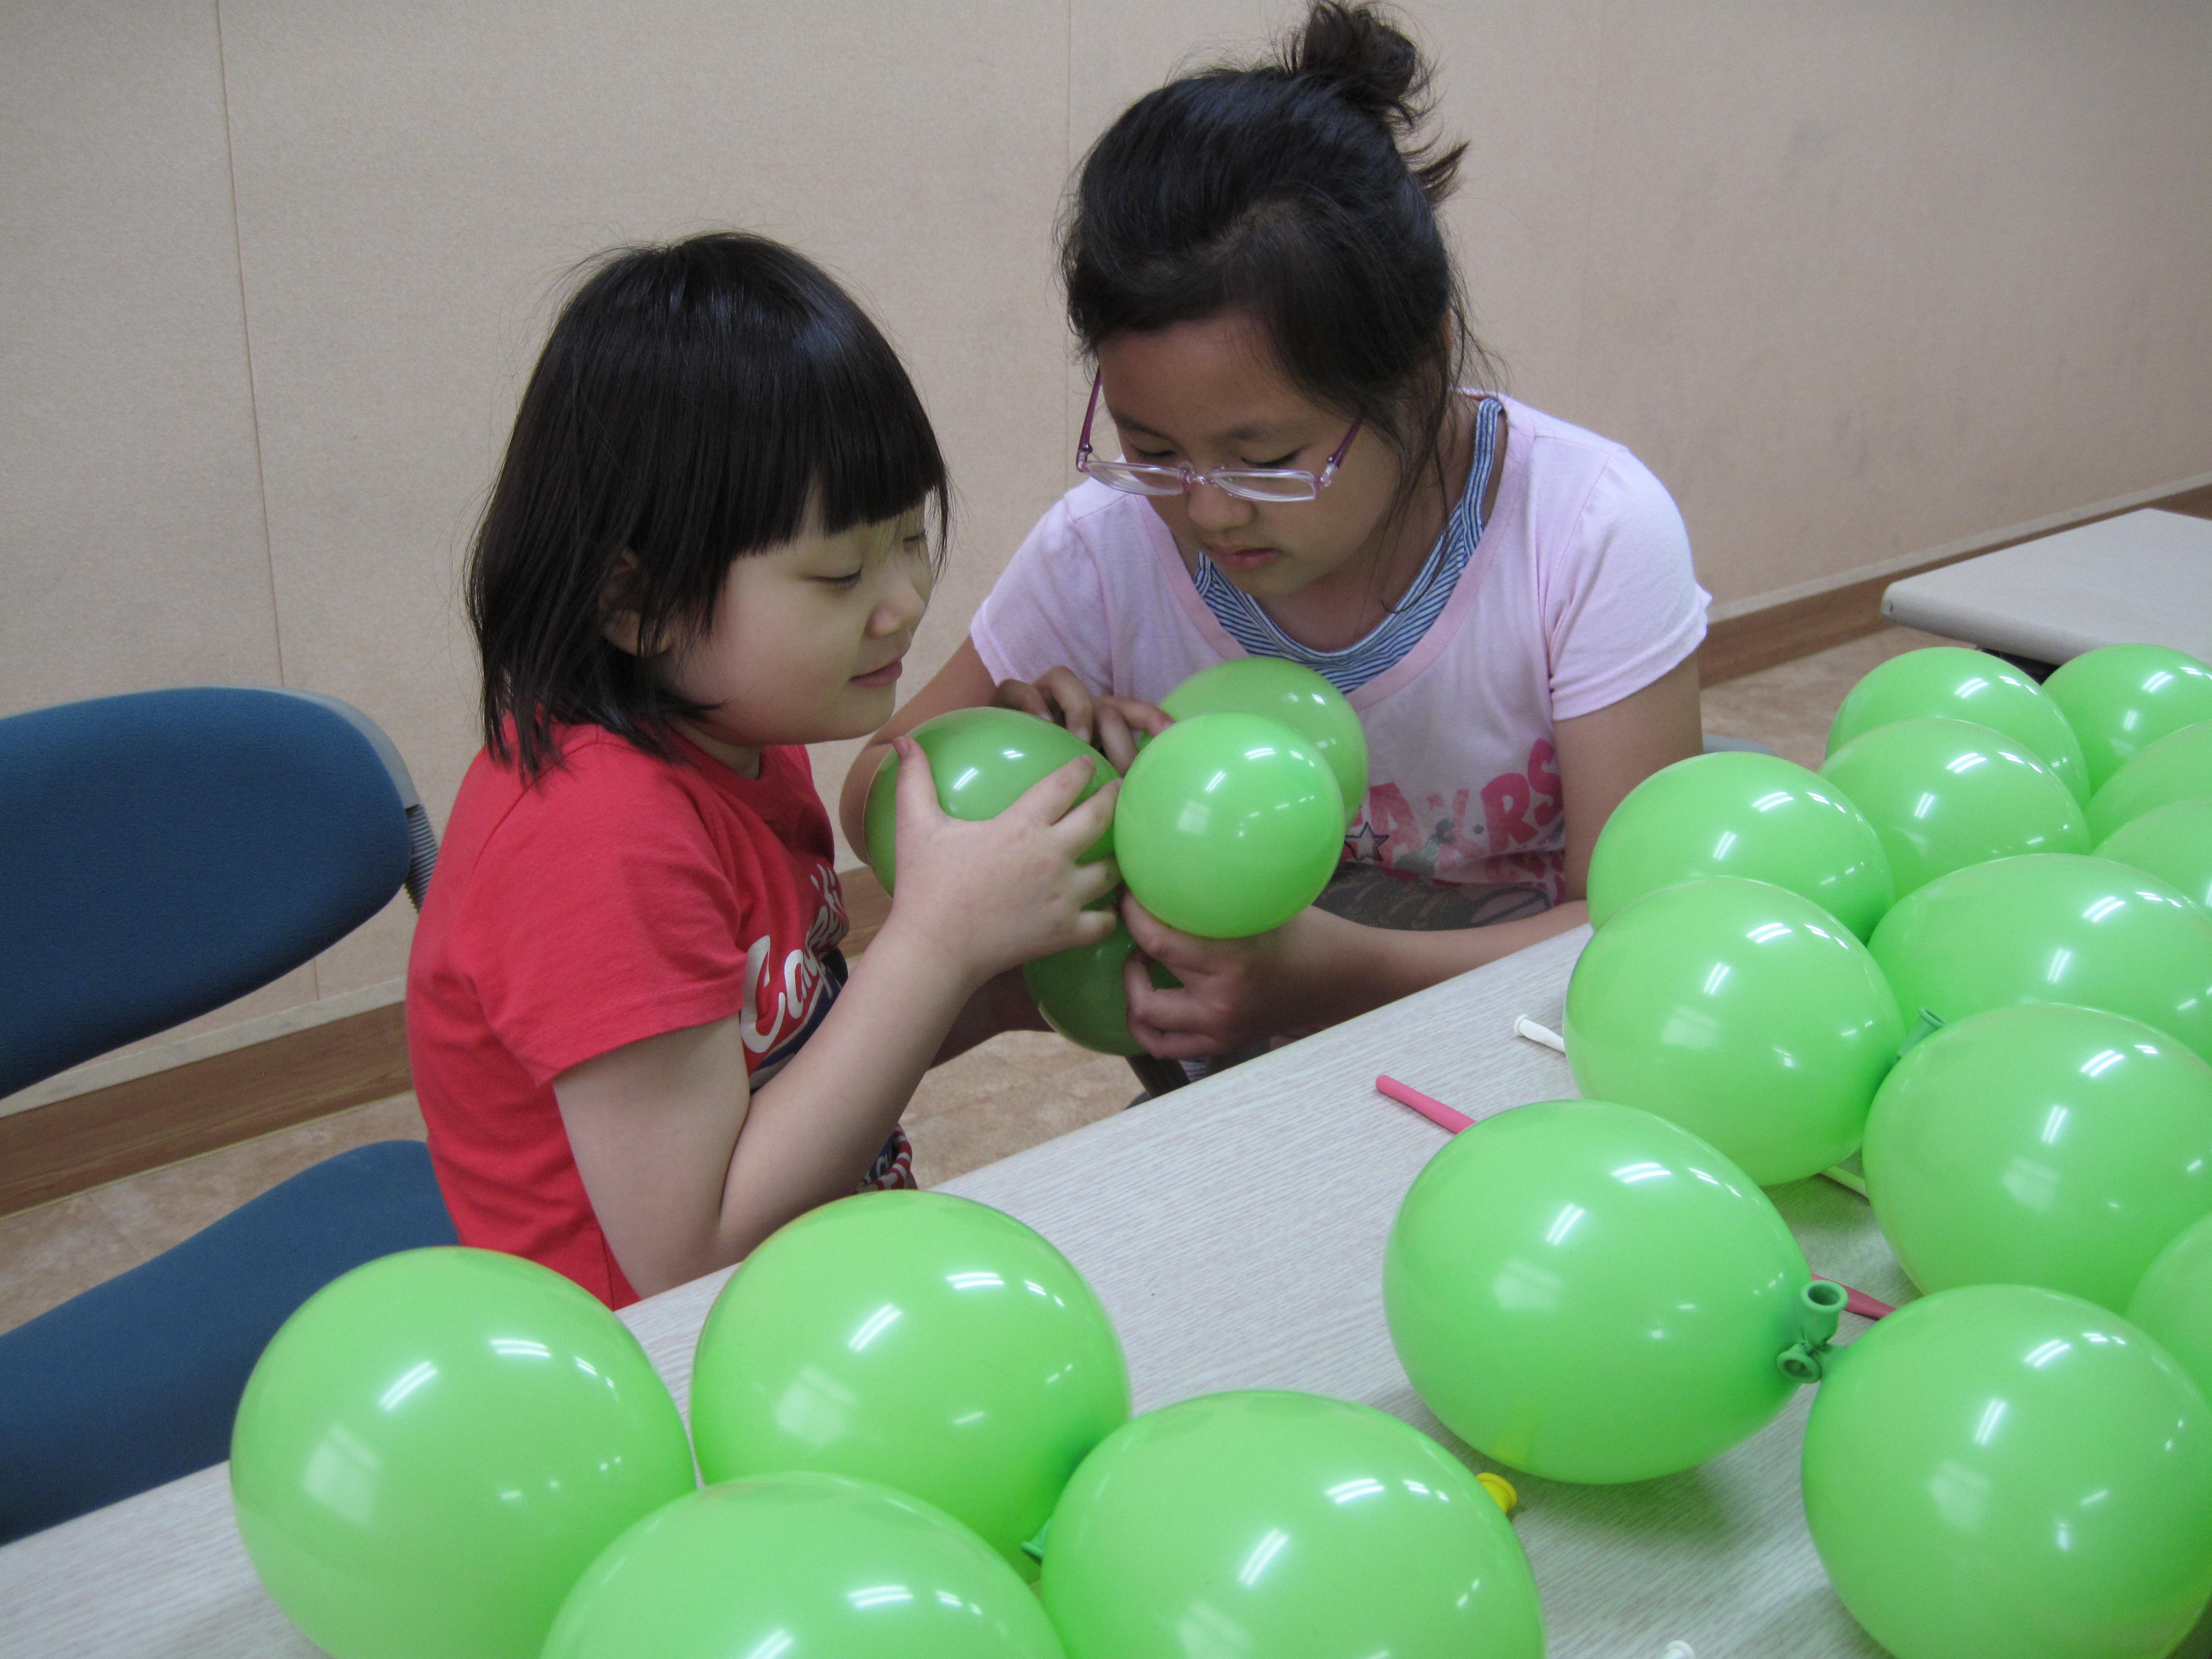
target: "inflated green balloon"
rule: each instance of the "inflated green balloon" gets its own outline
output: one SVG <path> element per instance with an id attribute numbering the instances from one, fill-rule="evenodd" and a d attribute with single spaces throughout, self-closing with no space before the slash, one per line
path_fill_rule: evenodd
<path id="1" fill-rule="evenodd" d="M 2127 1317 L 2161 1343 L 2209 1399 L 2212 1401 L 2212 1217 L 2199 1221 L 2174 1237 L 2155 1258 L 2134 1291 L 2126 1310 Z"/>
<path id="2" fill-rule="evenodd" d="M 1709 1140 L 1762 1186 L 1798 1180 L 1834 1165 L 1857 1149 L 1869 1106 L 1905 1036 L 1899 1006 L 1878 964 L 1853 933 L 1814 902 L 1765 883 L 1720 876 L 1679 884 L 1640 897 L 1601 926 L 1575 965 L 1566 997 L 1564 1034 L 1577 1085 L 1587 1097 L 1644 1109 Z"/>
<path id="3" fill-rule="evenodd" d="M 1116 850 L 1127 888 L 1153 916 L 1187 933 L 1212 939 L 1249 936 L 1279 927 L 1314 902 L 1334 871 L 1342 852 L 1344 815 L 1341 796 L 1330 769 L 1308 740 L 1278 721 L 1246 714 L 1214 713 L 1180 720 L 1146 745 L 1133 763 L 1116 809 Z"/>
<path id="4" fill-rule="evenodd" d="M 1118 775 L 1105 757 L 1059 726 L 1020 711 L 986 707 L 955 709 L 919 724 L 909 734 L 928 756 L 941 806 L 948 816 L 972 823 L 994 817 L 1047 775 L 1079 757 L 1094 762 L 1094 776 L 1079 798 L 1084 799 Z M 894 890 L 896 777 L 901 761 L 895 751 L 886 757 L 872 782 L 864 809 L 870 865 L 887 892 Z M 1115 850 L 1112 827 L 1081 856 L 1085 862 L 1108 856 Z"/>
<path id="5" fill-rule="evenodd" d="M 229 1478 L 240 1538 L 269 1595 L 310 1640 L 337 1659 L 533 1659 L 565 1595 L 595 1557 L 634 1522 L 694 1486 L 690 1452 L 675 1403 L 636 1340 L 604 1304 L 561 1274 L 515 1255 L 450 1247 L 402 1252 L 355 1268 L 320 1291 L 284 1322 L 257 1364 L 238 1407 Z"/>
<path id="6" fill-rule="evenodd" d="M 1702 876 L 1741 877 L 1775 884 L 1819 904 L 1863 939 L 1895 897 L 1888 858 L 1873 826 L 1842 792 L 1816 774 L 1778 757 L 1743 751 L 1719 751 L 1679 761 L 1647 778 L 1625 798 L 1605 824 L 1593 850 L 1587 885 L 1590 921 L 1601 927 L 1622 907 L 1659 888 Z"/>
<path id="7" fill-rule="evenodd" d="M 796 1468 L 875 1480 L 934 1504 L 974 1530 L 1027 1577 L 1035 1565 L 1020 1548 L 1047 1521 L 1064 1485 L 1084 1455 L 1128 1417 L 1130 1384 L 1119 1341 L 1095 1293 L 1058 1249 L 1015 1218 L 978 1203 L 938 1193 L 886 1192 L 841 1200 L 800 1216 L 761 1245 L 722 1289 L 700 1334 L 692 1382 L 690 1413 L 700 1468 L 709 1483 Z"/>
<path id="8" fill-rule="evenodd" d="M 2089 808 L 2089 823 L 2097 840 L 2106 839 L 2132 821 L 2157 808 L 2179 801 L 2212 798 L 2212 720 L 2184 727 L 2151 744 L 2124 765 L 2095 793 Z"/>
<path id="9" fill-rule="evenodd" d="M 2074 658 L 2054 672 L 2042 688 L 2060 708 L 2081 742 L 2093 792 L 2149 744 L 2185 726 L 2212 719 L 2212 665 L 2169 647 L 2144 644 L 2122 644 L 2097 648 Z"/>
<path id="10" fill-rule="evenodd" d="M 1443 1146 L 1414 1182 L 1394 1223 L 1385 1255 L 1384 1307 L 1395 1349 L 1421 1398 L 1450 1431 L 1489 1457 L 1546 1478 L 1598 1484 L 1639 1480 L 1688 1468 L 1747 1438 L 1779 1413 L 1796 1385 L 1778 1362 L 1807 1336 L 1808 1268 L 1776 1208 L 1747 1175 L 1704 1140 L 1650 1114 L 1613 1103 L 1581 1100 L 1523 1105 L 1477 1123 Z"/>
<path id="11" fill-rule="evenodd" d="M 1886 661 L 1864 676 L 1846 696 L 1834 718 L 1826 744 L 1829 756 L 1866 731 L 1900 720 L 1936 717 L 1967 721 L 1999 732 L 2023 745 L 2085 805 L 2094 790 L 2080 741 L 2057 704 L 2028 675 L 1988 653 L 1957 647 L 1936 647 L 1908 652 Z"/>
<path id="12" fill-rule="evenodd" d="M 1910 1022 L 1923 1009 L 1948 1023 L 1990 1008 L 2027 1003 L 2069 1003 L 2125 1014 L 2178 1038 L 2206 1060 L 2212 1060 L 2212 920 L 2172 888 L 2143 872 L 2107 860 L 2071 855 L 2036 855 L 2001 860 L 1955 872 L 1899 902 L 1869 943 Z"/>
<path id="13" fill-rule="evenodd" d="M 934 1507 L 873 1482 L 812 1473 L 781 1473 L 707 1488 L 668 1504 L 622 1534 L 591 1567 L 568 1598 L 544 1650 L 544 1659 L 771 1659 L 771 1656 L 869 1656 L 869 1659 L 1063 1659 L 1061 1647 L 1030 1589 L 984 1542 Z"/>
<path id="14" fill-rule="evenodd" d="M 1145 1414 L 1117 1431 L 1086 1460 L 1062 1497 L 1046 1540 L 1042 1595 L 1070 1659 L 1124 1659 L 1142 1655 L 1455 1656 L 1455 1659 L 1541 1659 L 1545 1646 L 1536 1587 L 1513 1528 L 1466 1467 L 1420 1432 L 1372 1408 L 1305 1393 L 1245 1392 L 1200 1396 Z"/>
<path id="15" fill-rule="evenodd" d="M 1887 853 L 1899 899 L 1948 872 L 1994 859 L 2031 853 L 2087 853 L 2090 843 L 2081 803 L 2023 744 L 1990 728 L 1952 720 L 1919 719 L 1880 726 L 1843 745 L 1821 767 L 1821 775 L 1845 794 L 1873 823 Z"/>
<path id="16" fill-rule="evenodd" d="M 2095 856 L 2117 861 L 2154 876 L 2204 908 L 2212 911 L 2212 798 L 2175 802 L 2150 811 L 2124 823 L 2095 849 Z"/>
<path id="17" fill-rule="evenodd" d="M 1031 961 L 1023 969 L 1025 983 L 1041 1013 L 1054 1030 L 1074 1042 L 1097 1052 L 1129 1056 L 1143 1051 L 1129 1030 L 1123 965 L 1135 943 L 1126 927 L 1119 927 L 1098 945 L 1076 947 Z M 1176 988 L 1182 983 L 1164 965 L 1154 960 L 1146 968 L 1152 983 L 1161 988 Z"/>
<path id="18" fill-rule="evenodd" d="M 1304 735 L 1332 770 L 1344 800 L 1347 822 L 1357 820 L 1365 805 L 1368 785 L 1368 748 L 1363 727 L 1342 693 L 1321 675 L 1301 665 L 1273 658 L 1245 657 L 1225 660 L 1190 677 L 1162 700 L 1161 708 L 1177 720 L 1217 713 L 1248 714 L 1276 720 Z"/>
<path id="19" fill-rule="evenodd" d="M 2051 1005 L 1999 1008 L 1975 1014 L 1915 1044 L 1881 1086 L 1868 1124 L 1863 1161 L 1869 1195 L 1882 1231 L 1917 1285 L 1928 1291 L 1992 1281 L 2043 1285 L 2122 1311 L 2152 1260 L 2175 1234 L 2212 1211 L 2212 1067 L 2167 1035 L 2124 1016 L 2090 1008 Z"/>
<path id="20" fill-rule="evenodd" d="M 2165 1352 L 2121 1316 L 2063 1294 L 2023 1285 L 1981 1285 L 1941 1292 L 1898 1310 L 1829 1361 L 1806 1429 L 1802 1473 L 1806 1517 L 1823 1566 L 1843 1603 L 1894 1659 L 2165 1659 L 2191 1626 L 2212 1591 L 2212 1408 Z"/>

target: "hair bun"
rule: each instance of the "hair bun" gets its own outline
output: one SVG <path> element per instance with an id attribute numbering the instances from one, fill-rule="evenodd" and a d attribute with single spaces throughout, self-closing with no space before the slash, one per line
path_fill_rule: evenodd
<path id="1" fill-rule="evenodd" d="M 1324 85 L 1353 110 L 1378 124 L 1389 136 L 1415 180 L 1432 206 L 1441 206 L 1453 189 L 1465 145 L 1452 145 L 1439 151 L 1435 143 L 1412 142 L 1431 112 L 1431 70 L 1417 45 L 1371 1 L 1315 0 L 1297 34 L 1285 42 L 1275 62 L 1279 73 Z"/>
<path id="2" fill-rule="evenodd" d="M 1415 43 L 1370 3 L 1347 4 L 1340 0 L 1316 0 L 1297 34 L 1286 43 L 1279 62 L 1286 73 L 1326 82 L 1354 107 L 1402 136 L 1411 136 L 1426 117 L 1431 71 Z"/>

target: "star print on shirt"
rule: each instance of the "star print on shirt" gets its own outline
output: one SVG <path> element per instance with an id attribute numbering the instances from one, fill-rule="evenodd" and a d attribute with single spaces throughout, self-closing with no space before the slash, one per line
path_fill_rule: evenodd
<path id="1" fill-rule="evenodd" d="M 1345 842 L 1346 856 L 1360 863 L 1381 864 L 1385 836 L 1380 833 L 1364 813 L 1356 826 L 1347 833 Z"/>

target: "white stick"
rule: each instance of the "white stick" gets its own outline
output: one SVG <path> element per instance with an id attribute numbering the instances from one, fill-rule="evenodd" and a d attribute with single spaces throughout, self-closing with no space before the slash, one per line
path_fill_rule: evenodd
<path id="1" fill-rule="evenodd" d="M 1564 1040 L 1559 1034 L 1526 1016 L 1516 1018 L 1513 1028 L 1516 1035 L 1564 1054 L 1566 1049 Z"/>

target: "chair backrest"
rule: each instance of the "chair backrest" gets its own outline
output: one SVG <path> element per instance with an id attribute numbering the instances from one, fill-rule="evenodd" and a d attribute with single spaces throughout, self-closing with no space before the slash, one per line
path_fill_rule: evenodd
<path id="1" fill-rule="evenodd" d="M 261 689 L 189 688 L 96 699 L 0 719 L 0 1096 L 220 1006 L 302 964 L 380 911 L 418 862 L 401 783 L 368 735 L 374 723 L 335 701 Z"/>

